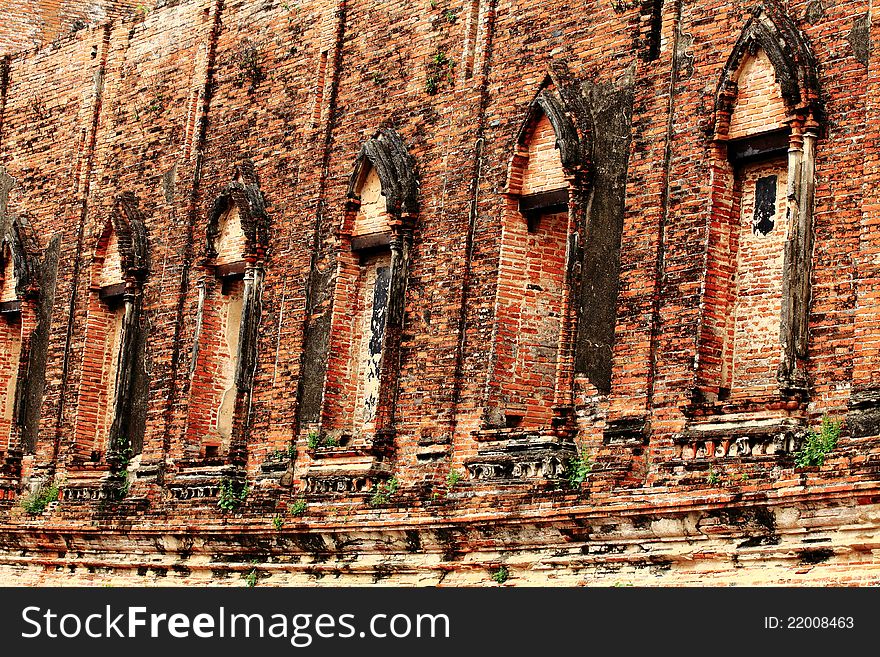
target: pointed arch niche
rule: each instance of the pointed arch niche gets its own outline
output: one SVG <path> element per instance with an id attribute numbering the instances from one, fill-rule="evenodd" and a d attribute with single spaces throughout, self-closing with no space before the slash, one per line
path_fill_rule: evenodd
<path id="1" fill-rule="evenodd" d="M 418 186 L 413 161 L 399 135 L 391 129 L 384 129 L 364 144 L 351 177 L 346 206 L 340 230 L 328 359 L 320 423 L 301 426 L 302 437 L 307 438 L 313 460 L 306 477 L 309 493 L 363 492 L 390 475 L 390 460 L 393 454 L 394 422 L 399 367 L 399 348 L 414 226 L 418 215 Z"/>
<path id="2" fill-rule="evenodd" d="M 0 239 L 0 459 L 18 459 L 22 453 L 32 451 L 34 446 L 25 443 L 22 424 L 23 402 L 28 365 L 29 339 L 36 329 L 37 319 L 37 298 L 39 290 L 37 271 L 33 261 L 37 250 L 36 241 L 30 234 L 28 227 L 17 218 L 10 219 L 4 235 Z"/>
<path id="3" fill-rule="evenodd" d="M 549 430 L 560 408 L 570 403 L 572 377 L 573 325 L 571 278 L 569 268 L 577 227 L 568 204 L 578 179 L 570 172 L 576 164 L 577 131 L 553 91 L 545 88 L 531 105 L 528 118 L 521 129 L 509 168 L 505 210 L 502 216 L 501 250 L 496 299 L 497 327 L 490 399 L 494 420 L 506 428 L 534 431 Z"/>
<path id="4" fill-rule="evenodd" d="M 501 219 L 501 239 L 496 300 L 496 323 L 490 384 L 482 427 L 475 436 L 483 445 L 480 457 L 467 465 L 475 478 L 506 477 L 552 477 L 560 474 L 573 449 L 574 426 L 571 420 L 573 400 L 577 281 L 575 264 L 578 259 L 579 209 L 584 194 L 589 146 L 585 138 L 580 135 L 561 95 L 549 77 L 545 88 L 537 95 L 519 132 L 509 166 L 505 205 Z M 522 462 L 510 454 L 510 449 L 529 458 Z"/>
<path id="5" fill-rule="evenodd" d="M 190 369 L 191 387 L 187 429 L 187 457 L 209 461 L 243 458 L 244 449 L 242 431 L 243 411 L 252 388 L 257 355 L 256 350 L 269 222 L 255 169 L 248 160 L 236 166 L 233 180 L 215 200 L 207 226 L 202 274 L 198 282 L 198 317 Z"/>
<path id="6" fill-rule="evenodd" d="M 135 455 L 141 451 L 145 426 L 146 371 L 145 366 L 145 334 L 142 315 L 142 295 L 147 272 L 147 239 L 144 218 L 132 193 L 117 196 L 111 214 L 101 229 L 90 268 L 86 325 L 71 465 L 74 470 L 103 470 L 113 466 L 127 448 Z"/>
<path id="7" fill-rule="evenodd" d="M 731 421 L 766 419 L 767 432 L 742 440 L 703 439 L 713 431 L 692 422 L 683 449 L 684 457 L 762 455 L 792 449 L 794 427 L 800 426 L 809 390 L 806 369 L 810 292 L 815 155 L 819 126 L 819 93 L 813 57 L 800 32 L 784 14 L 768 6 L 755 8 L 724 68 L 717 92 L 712 150 L 709 237 L 692 409 L 700 409 L 700 416 L 726 414 Z"/>

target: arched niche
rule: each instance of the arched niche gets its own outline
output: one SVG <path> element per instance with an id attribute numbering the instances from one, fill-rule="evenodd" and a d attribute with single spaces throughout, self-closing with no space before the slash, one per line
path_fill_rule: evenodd
<path id="1" fill-rule="evenodd" d="M 235 165 L 231 182 L 219 192 L 212 205 L 207 221 L 201 271 L 197 280 L 198 298 L 197 321 L 190 364 L 191 385 L 188 415 L 186 448 L 188 457 L 209 460 L 238 460 L 244 457 L 243 410 L 252 389 L 257 360 L 257 347 L 265 260 L 268 244 L 270 222 L 254 165 L 247 159 Z"/>
<path id="2" fill-rule="evenodd" d="M 493 367 L 484 425 L 487 430 L 502 428 L 551 434 L 570 414 L 573 390 L 576 311 L 574 300 L 578 283 L 572 269 L 578 257 L 577 243 L 582 219 L 579 211 L 589 177 L 589 133 L 583 124 L 580 131 L 562 89 L 550 75 L 530 105 L 515 139 L 514 151 L 509 162 L 504 211 L 501 218 L 501 239 L 496 302 L 497 309 Z"/>
<path id="3" fill-rule="evenodd" d="M 357 487 L 372 485 L 376 478 L 388 477 L 387 457 L 392 453 L 401 332 L 413 234 L 419 213 L 418 180 L 413 161 L 400 134 L 386 127 L 365 142 L 356 159 L 350 179 L 342 221 L 337 232 L 336 273 L 320 410 L 316 415 L 300 415 L 300 437 L 314 436 L 310 441 L 311 452 L 322 457 L 320 463 L 310 467 L 306 480 L 309 490 L 319 492 L 328 486 L 324 473 L 327 468 L 343 468 L 349 485 Z M 336 458 L 340 451 L 359 454 L 357 466 L 343 466 Z"/>
<path id="4" fill-rule="evenodd" d="M 145 220 L 133 193 L 122 193 L 116 197 L 111 211 L 98 232 L 88 273 L 89 281 L 83 352 L 71 464 L 72 470 L 113 468 L 141 450 L 145 428 L 148 379 L 145 367 L 146 338 L 142 313 L 142 297 L 148 271 L 148 246 Z"/>
<path id="5" fill-rule="evenodd" d="M 695 403 L 723 403 L 755 408 L 779 398 L 805 400 L 809 392 L 806 368 L 809 316 L 813 201 L 815 186 L 815 152 L 821 120 L 820 94 L 814 57 L 802 33 L 776 5 L 756 6 L 725 64 L 717 88 L 711 146 L 711 185 L 709 237 L 694 393 Z"/>

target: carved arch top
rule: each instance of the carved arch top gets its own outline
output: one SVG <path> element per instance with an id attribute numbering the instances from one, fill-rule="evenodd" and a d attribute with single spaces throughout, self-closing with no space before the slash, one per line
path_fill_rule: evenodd
<path id="1" fill-rule="evenodd" d="M 591 134 L 592 118 L 584 102 L 583 91 L 579 82 L 569 71 L 567 66 L 562 60 L 553 63 L 538 92 L 528 107 L 516 137 L 516 147 L 508 168 L 508 180 L 519 160 L 519 151 L 527 147 L 535 127 L 542 116 L 546 116 L 554 130 L 563 172 L 580 184 L 585 183 L 589 177 L 592 152 Z"/>
<path id="2" fill-rule="evenodd" d="M 398 216 L 402 214 L 417 215 L 419 211 L 418 197 L 419 185 L 414 159 L 409 153 L 405 143 L 398 133 L 393 128 L 383 128 L 363 145 L 355 163 L 348 190 L 348 198 L 357 198 L 361 184 L 371 166 L 375 169 L 380 180 L 387 212 L 393 216 Z"/>
<path id="3" fill-rule="evenodd" d="M 227 185 L 214 201 L 209 217 L 206 233 L 206 258 L 210 260 L 217 257 L 221 218 L 233 205 L 237 208 L 246 243 L 246 256 L 258 258 L 265 253 L 268 247 L 269 227 L 269 218 L 265 208 L 265 201 L 259 185 L 259 180 L 253 163 L 249 160 L 243 160 L 234 167 L 233 182 Z"/>
<path id="4" fill-rule="evenodd" d="M 792 112 L 801 111 L 813 113 L 816 119 L 820 113 L 820 92 L 816 61 L 811 49 L 804 35 L 783 11 L 768 1 L 755 7 L 751 16 L 740 35 L 723 69 L 716 94 L 715 112 L 731 110 L 735 99 L 736 77 L 744 60 L 759 49 L 763 49 L 772 63 L 787 108 Z"/>
<path id="5" fill-rule="evenodd" d="M 561 99 L 548 89 L 542 89 L 529 106 L 527 117 L 521 126 L 517 138 L 517 143 L 522 146 L 526 146 L 534 127 L 541 115 L 545 115 L 553 127 L 563 169 L 568 174 L 575 174 L 584 168 L 588 151 L 582 143 L 574 123 L 568 115 Z"/>
<path id="6" fill-rule="evenodd" d="M 99 248 L 95 259 L 103 261 L 103 254 L 100 254 L 100 245 L 105 244 L 109 237 L 111 228 L 116 234 L 122 271 L 125 276 L 132 275 L 139 278 L 143 277 L 148 269 L 148 245 L 145 221 L 144 215 L 138 206 L 138 202 L 133 192 L 124 192 L 116 196 L 110 217 L 99 239 Z"/>
<path id="7" fill-rule="evenodd" d="M 39 243 L 31 226 L 19 217 L 15 216 L 7 220 L 3 233 L 0 237 L 0 271 L 4 270 L 7 264 L 5 260 L 7 253 L 11 256 L 13 264 L 13 270 L 16 280 L 16 293 L 19 299 L 34 295 L 39 289 L 39 271 L 35 261 L 39 256 Z"/>

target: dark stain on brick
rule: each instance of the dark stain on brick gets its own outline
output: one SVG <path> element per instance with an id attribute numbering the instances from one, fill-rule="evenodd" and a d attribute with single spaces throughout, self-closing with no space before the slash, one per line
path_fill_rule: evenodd
<path id="1" fill-rule="evenodd" d="M 825 9 L 822 0 L 810 0 L 805 11 L 804 19 L 811 25 L 816 23 L 825 17 Z"/>
<path id="2" fill-rule="evenodd" d="M 866 66 L 868 65 L 871 47 L 869 25 L 869 15 L 866 14 L 853 19 L 852 27 L 847 37 L 850 46 L 857 61 Z"/>
<path id="3" fill-rule="evenodd" d="M 406 550 L 411 553 L 416 553 L 421 551 L 421 542 L 420 533 L 416 530 L 406 530 L 405 533 Z"/>
<path id="4" fill-rule="evenodd" d="M 581 200 L 585 209 L 589 208 L 583 229 L 583 236 L 575 370 L 585 373 L 593 384 L 604 393 L 610 389 L 612 357 L 616 322 L 621 240 L 622 236 L 634 93 L 634 82 L 630 71 L 616 83 L 583 83 L 582 88 L 591 131 L 591 151 L 590 155 L 592 176 L 587 197 Z"/>
<path id="5" fill-rule="evenodd" d="M 818 548 L 814 549 L 810 549 L 799 552 L 800 563 L 806 565 L 816 565 L 827 561 L 834 556 L 834 550 L 830 548 Z"/>

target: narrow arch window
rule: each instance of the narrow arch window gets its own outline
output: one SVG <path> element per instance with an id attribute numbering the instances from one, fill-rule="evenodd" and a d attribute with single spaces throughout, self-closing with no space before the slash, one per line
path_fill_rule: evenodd
<path id="1" fill-rule="evenodd" d="M 531 104 L 516 139 L 508 171 L 508 182 L 500 219 L 500 245 L 495 296 L 495 313 L 488 385 L 482 401 L 480 426 L 472 433 L 477 442 L 476 454 L 464 461 L 470 475 L 476 479 L 552 479 L 561 476 L 575 452 L 574 398 L 576 385 L 580 391 L 596 385 L 588 370 L 575 374 L 579 334 L 578 317 L 584 252 L 580 237 L 590 229 L 587 201 L 590 145 L 586 111 L 573 110 L 568 102 L 577 92 L 577 83 L 564 77 L 562 85 L 551 73 Z"/>
<path id="2" fill-rule="evenodd" d="M 89 277 L 87 312 L 73 448 L 73 467 L 105 467 L 111 465 L 115 455 L 127 449 L 138 454 L 142 445 L 145 418 L 140 408 L 146 395 L 145 340 L 141 315 L 143 286 L 147 269 L 146 236 L 144 222 L 133 195 L 124 193 L 117 198 L 110 218 L 105 223 L 96 242 Z"/>
<path id="3" fill-rule="evenodd" d="M 2 243 L 0 253 L 0 451 L 7 451 L 16 447 L 14 427 L 18 384 L 22 346 L 22 304 L 17 291 L 18 278 L 16 277 L 12 251 L 8 244 Z"/>
<path id="4" fill-rule="evenodd" d="M 88 311 L 76 433 L 76 453 L 83 461 L 100 462 L 109 444 L 109 432 L 114 419 L 121 337 L 124 314 L 123 296 L 125 285 L 118 248 L 118 239 L 112 224 L 108 224 L 105 233 L 99 242 L 93 268 L 92 284 L 88 296 Z"/>
<path id="5" fill-rule="evenodd" d="M 503 228 L 501 270 L 499 280 L 499 330 L 510 351 L 504 354 L 510 369 L 501 397 L 507 427 L 549 427 L 553 418 L 560 346 L 566 302 L 566 265 L 570 227 L 568 211 L 568 187 L 562 167 L 554 130 L 546 115 L 541 115 L 533 129 L 522 166 L 522 184 L 518 200 L 511 199 L 510 204 L 517 203 L 516 211 L 506 213 Z"/>
<path id="6" fill-rule="evenodd" d="M 385 204 L 381 180 L 376 169 L 368 164 L 362 173 L 355 189 L 356 198 L 350 203 L 343 230 L 349 233 L 347 248 L 340 249 L 337 290 L 334 298 L 333 353 L 340 354 L 340 367 L 329 369 L 327 390 L 330 396 L 323 428 L 337 435 L 330 442 L 370 441 L 377 431 L 377 418 L 383 395 L 382 385 L 392 273 L 391 220 Z"/>
<path id="7" fill-rule="evenodd" d="M 60 241 L 57 237 L 51 239 L 46 251 L 41 253 L 40 242 L 24 216 L 0 214 L 0 463 L 5 452 L 6 474 L 19 472 L 27 477 L 30 465 L 22 462 L 23 455 L 35 453 L 45 375 L 49 326 L 47 309 L 51 306 L 55 275 L 54 258 Z M 4 183 L 12 183 L 0 166 L 0 209 L 5 207 Z"/>
<path id="8" fill-rule="evenodd" d="M 203 267 L 198 284 L 197 324 L 190 369 L 191 383 L 186 440 L 187 457 L 209 460 L 240 458 L 243 437 L 242 410 L 251 392 L 256 360 L 256 345 L 260 311 L 268 219 L 254 168 L 250 162 L 244 161 L 236 167 L 235 178 L 218 197 L 214 203 L 207 225 Z"/>
<path id="9" fill-rule="evenodd" d="M 309 493 L 341 493 L 364 492 L 391 475 L 390 464 L 394 449 L 394 427 L 400 360 L 399 355 L 411 248 L 418 211 L 418 185 L 413 162 L 401 137 L 393 129 L 383 129 L 364 144 L 356 161 L 335 249 L 336 274 L 331 296 L 332 308 L 320 363 L 326 368 L 320 391 L 309 386 L 317 377 L 309 377 L 299 392 L 304 401 L 299 410 L 299 437 L 307 439 L 312 459 L 305 477 Z M 307 337 L 306 354 L 316 349 L 318 330 L 312 328 Z"/>
<path id="10" fill-rule="evenodd" d="M 724 69 L 716 103 L 713 149 L 708 253 L 698 351 L 695 402 L 758 404 L 780 396 L 804 399 L 809 390 L 805 366 L 808 336 L 815 150 L 818 129 L 817 86 L 812 57 L 801 36 L 784 15 L 761 9 L 749 20 Z"/>
<path id="11" fill-rule="evenodd" d="M 572 386 L 574 321 L 572 304 L 571 267 L 576 228 L 568 205 L 574 178 L 566 173 L 562 158 L 573 156 L 562 152 L 559 143 L 578 143 L 574 127 L 551 92 L 546 90 L 541 93 L 520 135 L 510 167 L 506 208 L 503 214 L 500 260 L 496 298 L 497 322 L 494 364 L 487 422 L 490 427 L 549 431 L 560 419 L 561 408 L 566 405 Z"/>
<path id="12" fill-rule="evenodd" d="M 194 364 L 189 427 L 189 434 L 199 447 L 199 456 L 213 459 L 229 452 L 232 440 L 237 397 L 236 372 L 238 367 L 243 303 L 246 243 L 238 209 L 233 202 L 218 220 L 219 235 L 215 245 L 216 255 L 208 260 L 206 275 L 199 283 L 200 303 L 200 317 L 198 357 Z"/>

